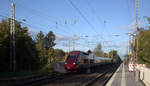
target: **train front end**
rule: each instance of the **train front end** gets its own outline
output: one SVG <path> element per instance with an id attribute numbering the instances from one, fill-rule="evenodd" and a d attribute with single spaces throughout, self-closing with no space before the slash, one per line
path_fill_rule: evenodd
<path id="1" fill-rule="evenodd" d="M 65 64 L 65 66 L 64 66 L 67 72 L 76 72 L 77 70 L 77 57 L 78 59 L 79 52 L 75 51 L 72 51 L 72 53 L 71 51 L 67 57 Z"/>

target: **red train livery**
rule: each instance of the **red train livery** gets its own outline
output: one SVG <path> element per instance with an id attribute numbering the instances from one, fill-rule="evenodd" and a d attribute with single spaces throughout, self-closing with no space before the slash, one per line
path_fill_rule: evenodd
<path id="1" fill-rule="evenodd" d="M 110 58 L 96 57 L 98 56 L 91 55 L 87 53 L 80 51 L 73 51 L 68 54 L 68 55 L 64 66 L 67 72 L 75 72 L 82 69 L 90 69 L 90 68 L 98 65 L 102 65 L 110 63 L 112 63 L 112 59 Z"/>

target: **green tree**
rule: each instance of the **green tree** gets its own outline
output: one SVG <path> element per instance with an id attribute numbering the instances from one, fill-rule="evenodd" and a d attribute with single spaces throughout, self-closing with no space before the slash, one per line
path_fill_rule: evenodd
<path id="1" fill-rule="evenodd" d="M 108 57 L 110 56 L 106 53 L 104 53 L 104 57 Z"/>
<path id="2" fill-rule="evenodd" d="M 135 41 L 139 41 L 137 43 L 138 43 L 138 47 L 137 45 L 136 43 L 137 48 L 136 47 L 135 52 L 137 50 L 137 62 L 140 63 L 144 64 L 142 63 L 146 64 L 149 68 L 150 66 L 150 52 L 149 54 L 150 50 L 150 44 L 149 46 L 150 41 L 150 37 L 149 39 L 150 35 L 150 26 L 147 26 L 148 28 L 149 29 L 139 28 L 139 31 L 138 40 Z M 149 25 L 150 23 L 150 17 L 147 18 Z M 131 47 L 132 46 L 131 48 L 133 53 L 133 43 L 131 43 Z M 138 48 L 138 50 L 136 49 Z"/>
<path id="3" fill-rule="evenodd" d="M 124 63 L 128 64 L 130 60 L 130 56 L 127 54 L 125 55 L 124 56 L 124 61 L 123 59 Z"/>
<path id="4" fill-rule="evenodd" d="M 104 56 L 104 52 L 102 51 L 102 47 L 100 43 L 99 43 L 95 49 L 94 48 L 94 53 L 96 56 L 100 56 L 103 57 Z"/>
<path id="5" fill-rule="evenodd" d="M 141 31 L 139 35 L 139 39 L 138 42 L 139 40 L 138 44 L 139 42 L 138 51 L 138 62 L 140 63 L 144 63 L 148 65 L 149 67 L 150 65 L 150 52 L 149 54 L 150 50 L 150 43 L 149 45 L 150 41 L 150 30 L 144 30 L 146 31 Z"/>
<path id="6" fill-rule="evenodd" d="M 44 38 L 44 46 L 46 49 L 46 51 L 48 63 L 51 63 L 55 61 L 56 59 L 54 55 L 54 51 L 53 47 L 55 46 L 55 41 L 54 43 L 55 39 L 55 36 L 53 32 L 51 31 L 49 31 Z"/>
<path id="7" fill-rule="evenodd" d="M 109 57 L 115 60 L 120 61 L 121 61 L 121 59 L 116 50 L 111 50 L 109 53 Z"/>
<path id="8" fill-rule="evenodd" d="M 49 64 L 56 61 L 56 58 L 54 52 L 55 52 L 53 48 L 49 48 L 48 53 L 47 57 L 48 55 L 48 64 Z"/>
<path id="9" fill-rule="evenodd" d="M 16 71 L 29 70 L 33 70 L 38 69 L 39 65 L 39 60 L 37 52 L 35 45 L 35 43 L 30 36 L 28 32 L 28 28 L 26 27 L 21 27 L 21 24 L 19 22 L 15 21 L 16 36 L 15 34 L 16 40 L 15 39 L 16 43 Z M 9 65 L 12 65 L 12 61 L 13 61 L 11 57 L 10 59 L 10 33 L 9 35 L 10 31 L 10 19 L 6 19 L 8 20 L 2 20 L 0 24 L 0 64 L 1 68 L 0 71 L 11 71 L 11 68 L 13 68 Z"/>
<path id="10" fill-rule="evenodd" d="M 45 43 L 44 41 L 45 47 L 47 49 L 48 51 L 48 49 L 53 47 L 53 45 L 54 47 L 56 43 L 54 42 L 55 40 L 55 36 L 53 32 L 51 31 L 49 31 L 47 35 L 46 35 L 44 39 Z"/>
<path id="11" fill-rule="evenodd" d="M 10 46 L 9 41 L 9 22 L 5 20 L 2 20 L 0 24 L 0 68 L 1 66 L 0 71 L 10 71 L 10 57 L 9 59 L 10 56 L 10 52 L 9 54 L 10 51 L 9 44 Z"/>
<path id="12" fill-rule="evenodd" d="M 55 49 L 54 52 L 55 56 L 57 61 L 63 61 L 65 56 L 65 52 L 61 49 Z"/>
<path id="13" fill-rule="evenodd" d="M 39 60 L 38 53 L 36 49 L 35 43 L 30 36 L 28 32 L 28 28 L 27 27 L 23 27 L 23 29 L 20 24 L 20 28 L 18 24 L 18 27 L 16 27 L 16 63 L 18 64 L 16 64 L 18 71 L 21 70 L 29 70 L 29 71 L 38 69 L 39 67 Z"/>
<path id="14" fill-rule="evenodd" d="M 40 59 L 41 68 L 42 67 L 47 63 L 46 52 L 46 48 L 44 46 L 44 37 L 45 37 L 42 31 L 41 31 L 37 34 L 36 38 L 35 42 L 36 40 L 36 46 L 38 53 L 38 55 Z"/>

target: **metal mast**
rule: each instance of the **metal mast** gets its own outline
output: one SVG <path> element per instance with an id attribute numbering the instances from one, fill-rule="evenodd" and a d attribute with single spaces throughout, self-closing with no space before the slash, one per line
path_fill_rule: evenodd
<path id="1" fill-rule="evenodd" d="M 69 42 L 69 46 L 68 44 L 69 48 L 69 53 L 70 51 L 70 39 Z"/>
<path id="2" fill-rule="evenodd" d="M 134 60 L 134 72 L 135 80 L 138 81 L 139 76 L 138 78 L 139 74 L 138 76 L 139 72 L 138 74 L 137 70 L 135 75 L 135 64 L 137 64 L 137 59 L 138 59 L 137 55 L 138 57 L 137 53 L 138 54 L 137 50 L 138 52 L 138 40 L 139 30 L 138 25 L 139 27 L 139 0 L 135 0 L 135 22 L 134 35 L 135 33 L 134 38 L 134 42 L 133 40 L 134 44 L 134 58 L 133 56 Z"/>
<path id="3" fill-rule="evenodd" d="M 136 63 L 138 60 L 138 43 L 139 29 L 139 0 L 136 0 L 135 5 L 135 26 L 136 38 L 135 43 L 136 41 Z"/>
<path id="4" fill-rule="evenodd" d="M 138 56 L 137 58 L 138 45 L 138 38 L 139 32 L 138 28 L 139 22 L 139 0 L 135 0 L 135 25 L 134 32 L 136 35 L 134 37 L 134 62 L 138 62 L 137 61 Z M 136 50 L 136 51 L 135 52 L 135 50 Z"/>
<path id="5" fill-rule="evenodd" d="M 75 44 L 76 38 L 76 34 L 74 34 L 73 39 L 73 51 L 75 50 L 76 42 Z"/>
<path id="6" fill-rule="evenodd" d="M 10 26 L 10 54 L 11 60 L 11 64 L 10 64 L 13 72 L 15 72 L 16 68 L 16 48 L 15 43 L 16 45 L 15 40 L 15 7 L 14 3 L 11 3 L 11 13 Z"/>

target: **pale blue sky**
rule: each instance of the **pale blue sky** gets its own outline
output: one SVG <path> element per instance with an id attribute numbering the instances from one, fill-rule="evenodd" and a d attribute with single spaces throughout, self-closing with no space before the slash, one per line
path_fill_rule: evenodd
<path id="1" fill-rule="evenodd" d="M 111 49 L 117 49 L 120 55 L 124 55 L 126 52 L 126 46 L 128 38 L 126 34 L 128 32 L 133 32 L 132 28 L 131 30 L 131 25 L 133 24 L 134 18 L 134 0 L 71 0 L 82 13 L 90 23 L 94 26 L 94 31 L 81 16 L 76 9 L 74 9 L 70 3 L 66 0 L 15 0 L 16 20 L 22 21 L 20 20 L 25 19 L 26 19 L 25 25 L 23 26 L 28 26 L 33 35 L 41 30 L 45 33 L 46 33 L 50 30 L 51 30 L 62 40 L 56 40 L 57 44 L 54 48 L 60 48 L 66 51 L 68 51 L 68 46 L 69 42 L 68 39 L 72 39 L 73 34 L 77 34 L 77 37 L 82 36 L 88 35 L 89 36 L 83 39 L 77 40 L 76 49 L 79 50 L 87 51 L 89 49 L 94 49 L 97 43 L 102 42 L 100 43 L 104 46 L 103 50 L 107 52 Z M 150 0 L 140 0 L 139 3 L 140 8 L 139 10 L 139 14 L 140 22 L 144 23 L 147 21 L 143 19 L 143 16 L 150 16 L 150 5 L 149 7 Z M 11 0 L 0 0 L 0 15 L 2 15 L 8 17 L 10 16 L 10 6 Z M 116 34 L 121 36 L 118 37 L 112 36 Z M 119 47 L 112 47 L 112 45 L 116 45 Z M 58 24 L 56 26 L 56 22 L 57 20 Z M 67 21 L 67 24 L 65 24 L 65 21 Z M 1 20 L 3 18 L 1 17 L 0 17 Z M 72 41 L 71 40 L 71 45 L 72 45 Z M 103 22 L 106 21 L 105 23 Z M 108 41 L 110 42 L 105 42 Z"/>

